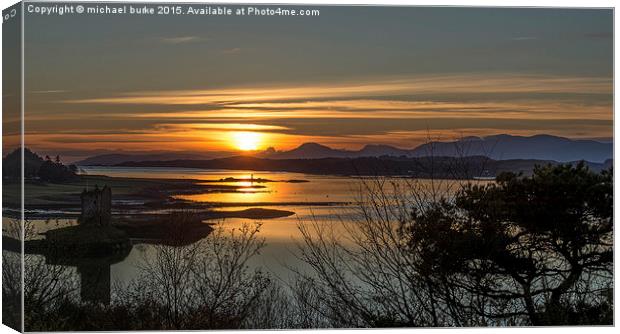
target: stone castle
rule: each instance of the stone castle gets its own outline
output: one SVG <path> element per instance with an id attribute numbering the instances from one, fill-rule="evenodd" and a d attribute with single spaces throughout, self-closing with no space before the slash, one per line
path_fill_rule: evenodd
<path id="1" fill-rule="evenodd" d="M 80 194 L 81 202 L 81 214 L 78 220 L 80 225 L 103 226 L 109 226 L 111 217 L 111 200 L 112 196 L 110 187 L 104 186 L 101 190 L 95 185 L 95 189 L 90 191 L 85 190 Z"/>

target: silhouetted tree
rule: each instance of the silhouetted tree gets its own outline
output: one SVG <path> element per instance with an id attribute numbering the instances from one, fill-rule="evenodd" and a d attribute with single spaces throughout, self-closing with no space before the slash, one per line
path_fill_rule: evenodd
<path id="1" fill-rule="evenodd" d="M 39 169 L 44 160 L 36 154 L 31 151 L 27 148 L 24 148 L 23 153 L 23 162 L 22 159 L 22 150 L 18 148 L 3 158 L 3 178 L 6 180 L 20 180 L 23 166 L 24 177 L 28 179 L 36 177 Z"/>
<path id="2" fill-rule="evenodd" d="M 613 187 L 612 172 L 594 173 L 581 163 L 575 166 L 567 165 L 537 167 L 531 177 L 507 173 L 499 176 L 496 183 L 484 185 L 468 185 L 456 195 L 453 201 L 445 199 L 432 203 L 427 210 L 414 210 L 411 221 L 406 224 L 405 231 L 411 251 L 420 254 L 422 273 L 438 282 L 448 282 L 454 288 L 479 297 L 479 303 L 458 305 L 471 309 L 481 316 L 490 319 L 524 318 L 534 325 L 550 325 L 580 323 L 611 323 L 611 305 L 609 295 L 612 271 L 613 241 Z"/>
<path id="3" fill-rule="evenodd" d="M 63 182 L 68 181 L 76 177 L 76 173 L 66 166 L 61 163 L 54 162 L 50 160 L 46 160 L 40 166 L 37 174 L 40 180 L 47 182 Z"/>

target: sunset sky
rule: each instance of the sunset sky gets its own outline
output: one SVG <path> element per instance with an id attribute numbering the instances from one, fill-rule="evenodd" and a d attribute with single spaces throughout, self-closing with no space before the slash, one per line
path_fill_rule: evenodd
<path id="1" fill-rule="evenodd" d="M 608 140 L 612 137 L 612 41 L 612 10 L 330 7 L 320 7 L 321 17 L 89 16 L 27 16 L 25 40 L 26 145 L 38 151 L 84 156 L 108 150 L 149 151 L 233 151 L 275 148 L 279 150 L 290 149 L 304 142 L 317 142 L 337 148 L 358 149 L 368 143 L 413 148 L 430 136 L 449 140 L 463 136 L 501 134 L 530 135 L 544 133 L 569 137 Z"/>

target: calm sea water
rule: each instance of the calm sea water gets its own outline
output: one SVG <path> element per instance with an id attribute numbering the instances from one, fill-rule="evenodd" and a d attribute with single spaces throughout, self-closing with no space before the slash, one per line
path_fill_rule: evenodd
<path id="1" fill-rule="evenodd" d="M 304 243 L 298 226 L 313 223 L 334 229 L 335 233 L 344 233 L 342 222 L 353 222 L 358 214 L 358 204 L 365 187 L 365 180 L 351 177 L 321 176 L 292 173 L 189 169 L 183 168 L 129 168 L 107 167 L 83 167 L 83 172 L 90 175 L 104 175 L 114 177 L 122 177 L 164 179 L 178 179 L 219 180 L 227 178 L 260 178 L 274 181 L 305 180 L 310 182 L 298 183 L 279 182 L 259 183 L 266 188 L 253 188 L 253 184 L 242 184 L 248 187 L 246 191 L 235 193 L 213 193 L 184 196 L 178 197 L 193 201 L 217 203 L 227 203 L 226 207 L 218 210 L 239 210 L 248 208 L 263 207 L 293 211 L 295 215 L 282 218 L 262 220 L 231 218 L 218 221 L 227 230 L 239 228 L 245 224 L 262 223 L 258 236 L 265 239 L 265 246 L 249 265 L 260 268 L 283 280 L 287 280 L 292 274 L 289 267 L 305 270 L 306 266 L 297 257 L 299 246 Z M 155 246 L 144 244 L 136 244 L 125 259 L 109 267 L 110 278 L 112 282 L 125 282 L 137 277 L 141 263 L 155 252 Z M 36 230 L 41 232 L 58 227 L 77 224 L 75 220 L 69 219 L 35 220 Z M 388 182 L 410 182 L 404 179 L 394 178 Z M 429 179 L 420 182 L 430 184 Z"/>

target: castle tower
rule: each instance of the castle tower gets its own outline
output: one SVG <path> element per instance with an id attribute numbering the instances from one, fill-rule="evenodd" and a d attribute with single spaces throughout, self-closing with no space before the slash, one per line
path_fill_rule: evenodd
<path id="1" fill-rule="evenodd" d="M 81 225 L 109 226 L 111 217 L 111 187 L 105 186 L 100 190 L 96 185 L 95 189 L 90 191 L 84 190 L 81 195 L 81 214 L 77 222 Z"/>

